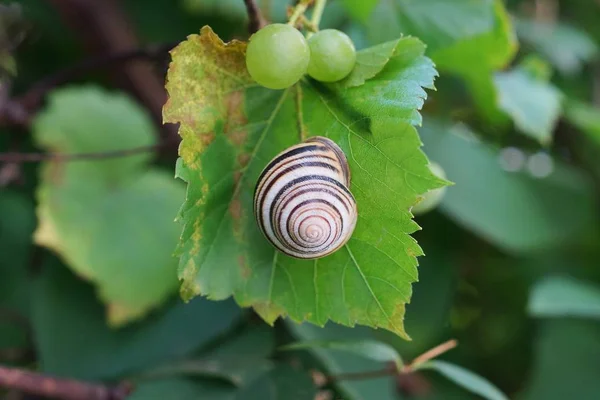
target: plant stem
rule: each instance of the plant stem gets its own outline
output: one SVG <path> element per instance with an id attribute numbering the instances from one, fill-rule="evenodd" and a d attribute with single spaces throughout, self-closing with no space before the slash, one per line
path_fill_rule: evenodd
<path id="1" fill-rule="evenodd" d="M 124 383 L 116 387 L 110 387 L 103 385 L 67 379 L 56 378 L 41 374 L 21 369 L 7 367 L 0 365 L 0 387 L 19 390 L 29 394 L 39 395 L 64 400 L 124 400 L 132 390 L 128 384 Z"/>
<path id="2" fill-rule="evenodd" d="M 455 340 L 450 340 L 435 347 L 415 358 L 410 365 L 409 369 L 415 370 L 420 365 L 456 347 L 459 343 Z"/>
<path id="3" fill-rule="evenodd" d="M 17 164 L 26 163 L 34 163 L 47 161 L 64 162 L 98 160 L 105 160 L 115 158 L 132 156 L 145 153 L 154 152 L 170 144 L 171 140 L 165 138 L 165 141 L 153 145 L 136 147 L 125 149 L 101 152 L 77 153 L 30 153 L 8 152 L 0 152 L 0 162 L 5 163 L 13 163 Z"/>
<path id="4" fill-rule="evenodd" d="M 316 0 L 312 15 L 311 21 L 315 28 L 318 30 L 319 26 L 324 10 L 327 0 Z"/>
<path id="5" fill-rule="evenodd" d="M 260 9 L 254 0 L 244 0 L 244 1 L 249 19 L 249 33 L 252 34 L 259 30 L 266 25 L 266 21 L 262 16 Z"/>
<path id="6" fill-rule="evenodd" d="M 293 10 L 292 14 L 288 22 L 288 25 L 295 26 L 300 18 L 306 11 L 308 7 L 312 0 L 301 0 L 295 7 Z"/>

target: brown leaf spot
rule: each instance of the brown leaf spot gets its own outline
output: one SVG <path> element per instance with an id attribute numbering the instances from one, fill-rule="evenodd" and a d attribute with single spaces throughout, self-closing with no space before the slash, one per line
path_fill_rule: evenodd
<path id="1" fill-rule="evenodd" d="M 245 143 L 247 136 L 247 130 L 242 128 L 248 123 L 245 113 L 244 106 L 244 96 L 242 91 L 238 91 L 230 94 L 226 99 L 226 107 L 227 109 L 226 122 L 224 130 L 230 140 L 236 147 L 241 148 Z"/>
<path id="2" fill-rule="evenodd" d="M 243 215 L 242 206 L 239 197 L 237 197 L 233 199 L 232 200 L 229 207 L 229 211 L 233 219 L 234 223 L 234 225 L 240 221 Z"/>
<path id="3" fill-rule="evenodd" d="M 214 132 L 211 132 L 207 133 L 201 134 L 200 133 L 199 138 L 203 146 L 203 148 L 205 148 L 214 140 L 215 136 Z"/>
<path id="4" fill-rule="evenodd" d="M 238 164 L 241 167 L 239 168 L 244 168 L 249 162 L 251 158 L 249 153 L 240 153 L 237 158 Z"/>
<path id="5" fill-rule="evenodd" d="M 239 257 L 238 255 L 238 262 L 240 266 L 242 276 L 244 280 L 248 280 L 250 278 L 252 271 L 249 267 L 247 261 L 246 257 L 244 255 L 240 255 Z"/>

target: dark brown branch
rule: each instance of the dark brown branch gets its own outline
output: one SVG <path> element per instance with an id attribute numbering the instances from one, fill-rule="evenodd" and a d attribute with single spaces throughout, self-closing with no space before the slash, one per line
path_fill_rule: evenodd
<path id="1" fill-rule="evenodd" d="M 138 48 L 126 51 L 109 53 L 90 57 L 74 65 L 64 69 L 37 82 L 22 97 L 21 95 L 18 101 L 28 109 L 34 109 L 39 106 L 44 96 L 52 89 L 68 82 L 92 71 L 129 62 L 140 59 L 156 60 L 166 56 L 169 50 L 174 47 L 177 43 L 162 44 Z"/>
<path id="2" fill-rule="evenodd" d="M 102 152 L 76 153 L 71 154 L 57 153 L 24 153 L 14 152 L 0 153 L 0 162 L 13 163 L 32 163 L 46 161 L 55 161 L 59 162 L 74 161 L 99 160 L 123 157 L 131 156 L 144 153 L 152 152 L 170 144 L 168 141 L 166 141 L 155 145 L 143 146 L 127 149 Z"/>
<path id="3" fill-rule="evenodd" d="M 107 52 L 111 53 L 129 51 L 140 47 L 140 42 L 136 34 L 133 24 L 123 8 L 123 2 L 119 0 L 45 0 L 53 5 L 67 25 L 73 30 L 92 54 Z M 129 63 L 121 68 L 110 71 L 116 82 L 134 94 L 150 111 L 156 124 L 162 128 L 161 133 L 164 138 L 173 138 L 178 137 L 176 125 L 163 125 L 162 116 L 162 108 L 167 98 L 163 77 L 152 66 L 140 61 Z"/>
<path id="4" fill-rule="evenodd" d="M 17 390 L 31 394 L 64 400 L 124 400 L 131 390 L 130 384 L 122 384 L 116 387 L 110 387 L 98 384 L 89 383 L 67 379 L 56 378 L 33 372 L 21 369 L 0 366 L 0 387 Z"/>
<path id="5" fill-rule="evenodd" d="M 94 56 L 83 60 L 72 66 L 59 71 L 37 82 L 24 94 L 16 99 L 6 99 L 0 103 L 0 124 L 26 127 L 29 125 L 32 115 L 40 105 L 45 95 L 54 88 L 68 82 L 94 70 L 125 63 L 140 59 L 154 60 L 166 56 L 169 50 L 175 46 L 175 43 L 157 45 L 144 47 L 121 52 L 116 52 Z"/>
<path id="6" fill-rule="evenodd" d="M 248 29 L 250 34 L 252 34 L 259 30 L 267 24 L 266 20 L 264 19 L 258 6 L 254 0 L 244 0 L 246 7 L 249 19 L 249 24 Z"/>

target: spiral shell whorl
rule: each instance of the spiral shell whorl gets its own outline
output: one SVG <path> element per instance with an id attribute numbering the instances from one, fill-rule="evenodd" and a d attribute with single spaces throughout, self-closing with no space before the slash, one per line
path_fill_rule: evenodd
<path id="1" fill-rule="evenodd" d="M 355 201 L 349 190 L 350 174 L 347 162 L 342 150 L 332 141 L 323 137 L 313 137 L 305 142 L 290 148 L 276 156 L 266 167 L 259 178 L 254 197 L 254 209 L 258 224 L 269 241 L 282 252 L 296 258 L 311 259 L 323 257 L 335 251 L 344 245 L 350 237 L 356 224 L 357 212 Z"/>

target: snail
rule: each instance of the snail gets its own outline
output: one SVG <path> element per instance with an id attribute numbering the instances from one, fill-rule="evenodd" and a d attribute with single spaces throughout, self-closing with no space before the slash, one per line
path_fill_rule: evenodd
<path id="1" fill-rule="evenodd" d="M 258 180 L 254 195 L 254 210 L 258 225 L 265 236 L 276 248 L 285 254 L 296 258 L 307 259 L 321 258 L 334 252 L 343 246 L 351 237 L 357 221 L 357 209 L 355 199 L 349 190 L 350 182 L 350 172 L 347 160 L 341 148 L 328 138 L 316 136 L 289 148 L 277 155 L 263 170 Z"/>

